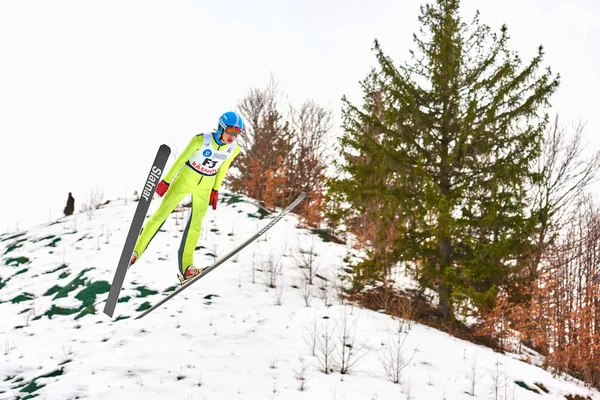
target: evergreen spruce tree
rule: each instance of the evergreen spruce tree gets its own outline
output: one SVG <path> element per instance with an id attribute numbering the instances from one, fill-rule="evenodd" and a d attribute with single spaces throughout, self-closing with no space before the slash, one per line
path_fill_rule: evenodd
<path id="1" fill-rule="evenodd" d="M 541 138 L 548 119 L 545 112 L 549 98 L 558 88 L 560 78 L 548 69 L 542 72 L 543 48 L 526 64 L 515 52 L 508 49 L 509 35 L 504 25 L 497 35 L 479 21 L 478 13 L 469 25 L 459 18 L 459 0 L 438 0 L 421 7 L 420 34 L 413 37 L 417 50 L 411 52 L 411 61 L 397 67 L 375 40 L 374 51 L 378 64 L 363 82 L 364 104 L 359 108 L 344 97 L 343 120 L 344 133 L 340 141 L 342 160 L 336 164 L 340 175 L 329 183 L 330 204 L 345 206 L 337 215 L 359 239 L 364 232 L 371 232 L 365 244 L 370 250 L 369 259 L 358 267 L 358 276 L 380 277 L 392 263 L 406 262 L 416 266 L 421 287 L 433 289 L 438 295 L 438 312 L 445 317 L 453 317 L 453 301 L 468 298 L 480 307 L 489 306 L 495 296 L 495 288 L 510 276 L 510 272 L 519 268 L 536 225 L 528 203 L 528 189 L 539 177 L 532 173 L 532 162 L 539 156 Z M 387 246 L 373 245 L 385 241 Z"/>

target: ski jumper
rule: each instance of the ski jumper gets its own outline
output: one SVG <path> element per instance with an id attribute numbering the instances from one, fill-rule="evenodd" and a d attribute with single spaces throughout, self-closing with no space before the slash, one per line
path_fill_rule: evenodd
<path id="1" fill-rule="evenodd" d="M 229 145 L 218 145 L 214 139 L 212 133 L 203 133 L 195 136 L 177 159 L 164 177 L 164 181 L 170 185 L 158 209 L 151 215 L 142 229 L 134 250 L 138 255 L 138 259 L 146 249 L 150 242 L 171 213 L 186 195 L 191 194 L 192 203 L 191 216 L 184 231 L 178 254 L 179 269 L 183 275 L 186 269 L 193 264 L 194 251 L 200 236 L 203 220 L 209 205 L 209 198 L 212 190 L 218 190 L 233 160 L 240 153 L 240 147 L 234 142 Z"/>

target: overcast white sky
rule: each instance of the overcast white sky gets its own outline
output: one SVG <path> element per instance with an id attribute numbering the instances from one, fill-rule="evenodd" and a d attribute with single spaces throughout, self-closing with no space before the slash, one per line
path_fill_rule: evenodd
<path id="1" fill-rule="evenodd" d="M 417 31 L 420 1 L 376 0 L 329 1 L 187 1 L 35 1 L 3 0 L 0 4 L 0 158 L 1 182 L 0 232 L 23 228 L 61 216 L 68 191 L 74 192 L 77 210 L 95 188 L 102 190 L 106 199 L 129 195 L 142 186 L 158 145 L 166 142 L 174 152 L 180 151 L 194 134 L 214 129 L 219 114 L 234 107 L 250 88 L 266 85 L 272 72 L 293 105 L 310 98 L 331 109 L 338 119 L 341 96 L 346 95 L 359 104 L 362 95 L 358 83 L 376 63 L 370 48 L 377 37 L 385 50 L 398 64 L 406 58 L 412 45 L 412 33 Z M 493 2 L 480 0 L 462 1 L 462 14 L 470 20 L 476 8 L 481 11 L 481 20 L 496 30 L 505 22 L 512 37 L 510 46 L 528 60 L 542 43 L 546 48 L 546 64 L 562 75 L 562 85 L 551 102 L 566 122 L 587 121 L 586 133 L 594 148 L 600 148 L 600 120 L 597 109 L 600 90 L 600 27 L 600 5 L 593 0 L 542 0 Z"/>

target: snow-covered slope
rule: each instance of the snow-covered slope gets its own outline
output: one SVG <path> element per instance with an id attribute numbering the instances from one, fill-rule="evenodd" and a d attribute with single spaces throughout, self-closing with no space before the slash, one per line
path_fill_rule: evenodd
<path id="1" fill-rule="evenodd" d="M 348 399 L 564 399 L 568 393 L 600 399 L 600 394 L 571 381 L 554 378 L 544 370 L 418 324 L 409 325 L 382 314 L 341 303 L 336 294 L 349 250 L 344 246 L 327 242 L 305 229 L 297 229 L 297 218 L 290 214 L 261 239 L 159 309 L 140 320 L 132 319 L 175 287 L 178 244 L 189 210 L 184 208 L 168 220 L 137 264 L 128 273 L 113 320 L 101 313 L 136 203 L 119 198 L 95 211 L 92 216 L 82 213 L 25 232 L 0 235 L 0 399 L 38 398 L 43 399 Z M 253 201 L 225 192 L 217 211 L 208 211 L 196 256 L 196 265 L 209 264 L 266 224 L 270 216 L 260 220 L 260 210 Z M 311 262 L 315 268 L 312 285 L 305 283 Z M 347 362 L 348 374 L 339 373 L 342 358 Z M 396 375 L 400 383 L 393 383 L 389 376 Z M 156 199 L 151 207 L 154 211 L 160 200 Z M 329 374 L 322 372 L 327 362 Z"/>

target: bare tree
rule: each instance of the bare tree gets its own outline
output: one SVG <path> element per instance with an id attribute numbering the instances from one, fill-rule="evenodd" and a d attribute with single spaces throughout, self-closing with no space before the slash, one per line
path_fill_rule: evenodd
<path id="1" fill-rule="evenodd" d="M 387 352 L 380 356 L 380 360 L 382 364 L 387 377 L 391 382 L 397 384 L 401 383 L 403 370 L 411 363 L 416 351 L 415 351 L 409 356 L 406 355 L 405 342 L 408 336 L 408 333 L 403 331 L 400 321 L 398 321 L 398 328 L 389 333 Z"/>
<path id="2" fill-rule="evenodd" d="M 252 258 L 251 269 L 249 273 L 251 280 L 252 284 L 256 283 L 256 272 L 258 268 L 257 263 L 258 265 L 256 258 L 256 253 L 253 253 Z"/>
<path id="3" fill-rule="evenodd" d="M 600 208 L 588 197 L 583 197 L 580 201 L 565 233 L 554 247 L 554 251 L 547 264 L 540 274 L 539 294 L 530 308 L 536 308 L 536 318 L 531 321 L 531 329 L 544 332 L 541 339 L 547 354 L 546 363 L 555 373 L 563 373 L 578 374 L 587 384 L 600 388 L 600 262 Z M 534 340 L 540 340 L 538 336 L 533 336 Z"/>
<path id="4" fill-rule="evenodd" d="M 316 345 L 316 356 L 322 371 L 326 374 L 333 372 L 333 357 L 335 350 L 336 343 L 334 338 L 335 332 L 335 324 L 333 327 L 329 317 L 324 317 L 319 324 Z"/>
<path id="5" fill-rule="evenodd" d="M 413 398 L 412 395 L 412 381 L 410 377 L 410 372 L 409 372 L 407 380 L 405 381 L 403 386 L 403 390 L 406 396 L 406 400 L 410 400 Z"/>
<path id="6" fill-rule="evenodd" d="M 321 222 L 321 209 L 323 202 L 323 178 L 327 167 L 328 143 L 332 126 L 332 113 L 309 99 L 296 109 L 290 106 L 288 115 L 281 111 L 280 105 L 283 94 L 272 74 L 270 80 L 264 89 L 254 88 L 241 100 L 238 106 L 246 122 L 243 137 L 240 141 L 242 152 L 238 157 L 230 184 L 232 189 L 243 193 L 262 202 L 270 209 L 287 205 L 292 197 L 303 191 L 308 193 L 307 198 L 296 211 L 303 217 L 303 222 L 315 227 Z"/>
<path id="7" fill-rule="evenodd" d="M 532 256 L 530 267 L 530 278 L 534 280 L 537 275 L 537 270 L 544 252 L 552 242 L 558 232 L 568 220 L 564 217 L 571 211 L 574 203 L 589 186 L 593 182 L 598 179 L 598 172 L 600 168 L 600 151 L 595 151 L 589 158 L 585 159 L 584 154 L 585 145 L 582 141 L 584 125 L 580 124 L 576 126 L 574 131 L 569 139 L 567 131 L 560 123 L 559 117 L 556 116 L 543 140 L 542 154 L 538 160 L 537 170 L 542 180 L 533 188 L 533 194 L 535 199 L 534 210 L 538 217 L 539 225 L 536 241 L 536 249 Z"/>
<path id="8" fill-rule="evenodd" d="M 476 351 L 473 359 L 465 359 L 465 363 L 466 363 L 468 367 L 469 389 L 468 394 L 475 397 L 475 392 L 478 384 L 483 377 L 483 375 L 478 366 L 477 361 L 477 353 Z"/>
<path id="9" fill-rule="evenodd" d="M 319 333 L 317 319 L 315 315 L 313 322 L 310 326 L 306 328 L 305 334 L 303 338 L 306 344 L 309 348 L 311 356 L 316 357 L 317 355 L 317 342 Z"/>
<path id="10" fill-rule="evenodd" d="M 283 297 L 285 285 L 283 283 L 283 276 L 280 274 L 277 280 L 277 281 L 276 285 L 274 289 L 275 295 L 275 304 L 279 306 L 283 305 Z"/>
<path id="11" fill-rule="evenodd" d="M 331 299 L 333 288 L 333 286 L 327 274 L 323 276 L 320 284 L 319 287 L 320 296 L 323 301 L 324 305 L 327 307 L 331 306 Z"/>
<path id="12" fill-rule="evenodd" d="M 316 251 L 316 237 L 311 234 L 310 245 L 305 248 L 298 244 L 297 250 L 298 251 L 294 253 L 293 257 L 309 284 L 313 285 L 315 277 L 318 271 L 320 265 L 320 261 L 318 261 L 318 255 Z"/>
<path id="13" fill-rule="evenodd" d="M 300 190 L 309 191 L 319 186 L 318 178 L 324 174 L 327 165 L 326 162 L 331 155 L 328 151 L 330 147 L 330 134 L 333 124 L 332 112 L 317 104 L 313 101 L 309 100 L 303 103 L 298 109 L 291 109 L 291 128 L 294 133 L 294 137 L 296 141 L 297 150 L 294 158 L 290 159 L 290 171 L 295 171 L 294 177 L 290 181 L 290 185 Z"/>
<path id="14" fill-rule="evenodd" d="M 308 192 L 307 198 L 300 206 L 298 212 L 303 218 L 303 222 L 311 226 L 319 227 L 322 217 L 321 211 L 324 201 L 324 194 L 323 181 L 331 154 L 328 154 L 330 134 L 332 127 L 332 112 L 308 99 L 297 109 L 291 109 L 291 128 L 294 140 L 294 150 L 287 159 L 287 169 L 290 173 L 287 184 L 292 192 Z"/>
<path id="15" fill-rule="evenodd" d="M 501 363 L 497 360 L 493 369 L 494 370 L 489 371 L 491 382 L 489 389 L 490 393 L 489 398 L 491 400 L 515 400 L 516 396 L 516 386 L 513 381 L 507 374 L 506 365 L 502 371 L 500 368 Z M 541 383 L 536 383 L 537 387 L 543 388 L 543 385 L 540 387 Z"/>
<path id="16" fill-rule="evenodd" d="M 341 374 L 348 374 L 359 364 L 367 353 L 368 349 L 366 345 L 357 345 L 356 341 L 357 321 L 351 321 L 350 317 L 352 313 L 352 308 L 348 306 L 342 307 L 342 312 L 340 320 L 340 326 L 338 331 L 340 343 L 336 346 L 338 357 L 338 362 Z"/>
<path id="17" fill-rule="evenodd" d="M 410 330 L 412 327 L 412 322 L 417 318 L 418 310 L 411 296 L 398 296 L 396 302 L 397 311 L 397 315 L 400 317 L 406 331 Z"/>
<path id="18" fill-rule="evenodd" d="M 277 367 L 277 364 L 279 360 L 278 354 L 274 352 L 271 357 L 270 359 L 270 363 L 269 368 L 274 369 L 278 368 Z"/>
<path id="19" fill-rule="evenodd" d="M 276 288 L 278 279 L 282 272 L 282 264 L 278 259 L 277 261 L 271 253 L 267 259 L 264 263 L 264 267 L 263 272 L 264 270 L 265 283 L 267 287 L 272 288 Z"/>
<path id="20" fill-rule="evenodd" d="M 254 88 L 240 101 L 239 106 L 240 111 L 246 122 L 244 130 L 244 137 L 239 142 L 242 151 L 236 160 L 235 167 L 230 182 L 232 190 L 240 191 L 250 197 L 264 202 L 267 207 L 280 206 L 288 200 L 285 185 L 285 181 L 287 172 L 285 162 L 292 149 L 291 133 L 278 104 L 281 93 L 272 75 L 269 83 L 265 89 Z"/>
<path id="21" fill-rule="evenodd" d="M 374 302 L 377 306 L 379 310 L 389 314 L 393 314 L 395 310 L 393 309 L 395 305 L 397 300 L 397 296 L 395 292 L 393 284 L 387 279 L 383 279 L 382 285 L 374 289 L 372 297 Z"/>
<path id="22" fill-rule="evenodd" d="M 301 278 L 301 281 L 298 286 L 300 294 L 303 299 L 305 303 L 306 307 L 310 307 L 312 301 L 315 295 L 314 290 L 314 286 L 310 284 L 308 278 L 305 276 Z"/>
<path id="23" fill-rule="evenodd" d="M 5 348 L 4 355 L 7 356 L 11 351 L 16 349 L 17 347 L 13 340 L 13 342 L 11 343 L 7 340 L 5 340 Z"/>
<path id="24" fill-rule="evenodd" d="M 298 383 L 298 391 L 305 391 L 307 388 L 307 380 L 308 382 L 307 372 L 308 366 L 304 357 L 300 357 L 298 360 L 299 365 L 293 368 L 294 377 Z"/>
<path id="25" fill-rule="evenodd" d="M 87 199 L 82 205 L 80 210 L 87 214 L 89 221 L 93 218 L 94 211 L 99 208 L 102 204 L 104 200 L 104 194 L 102 190 L 98 188 L 91 191 Z"/>

